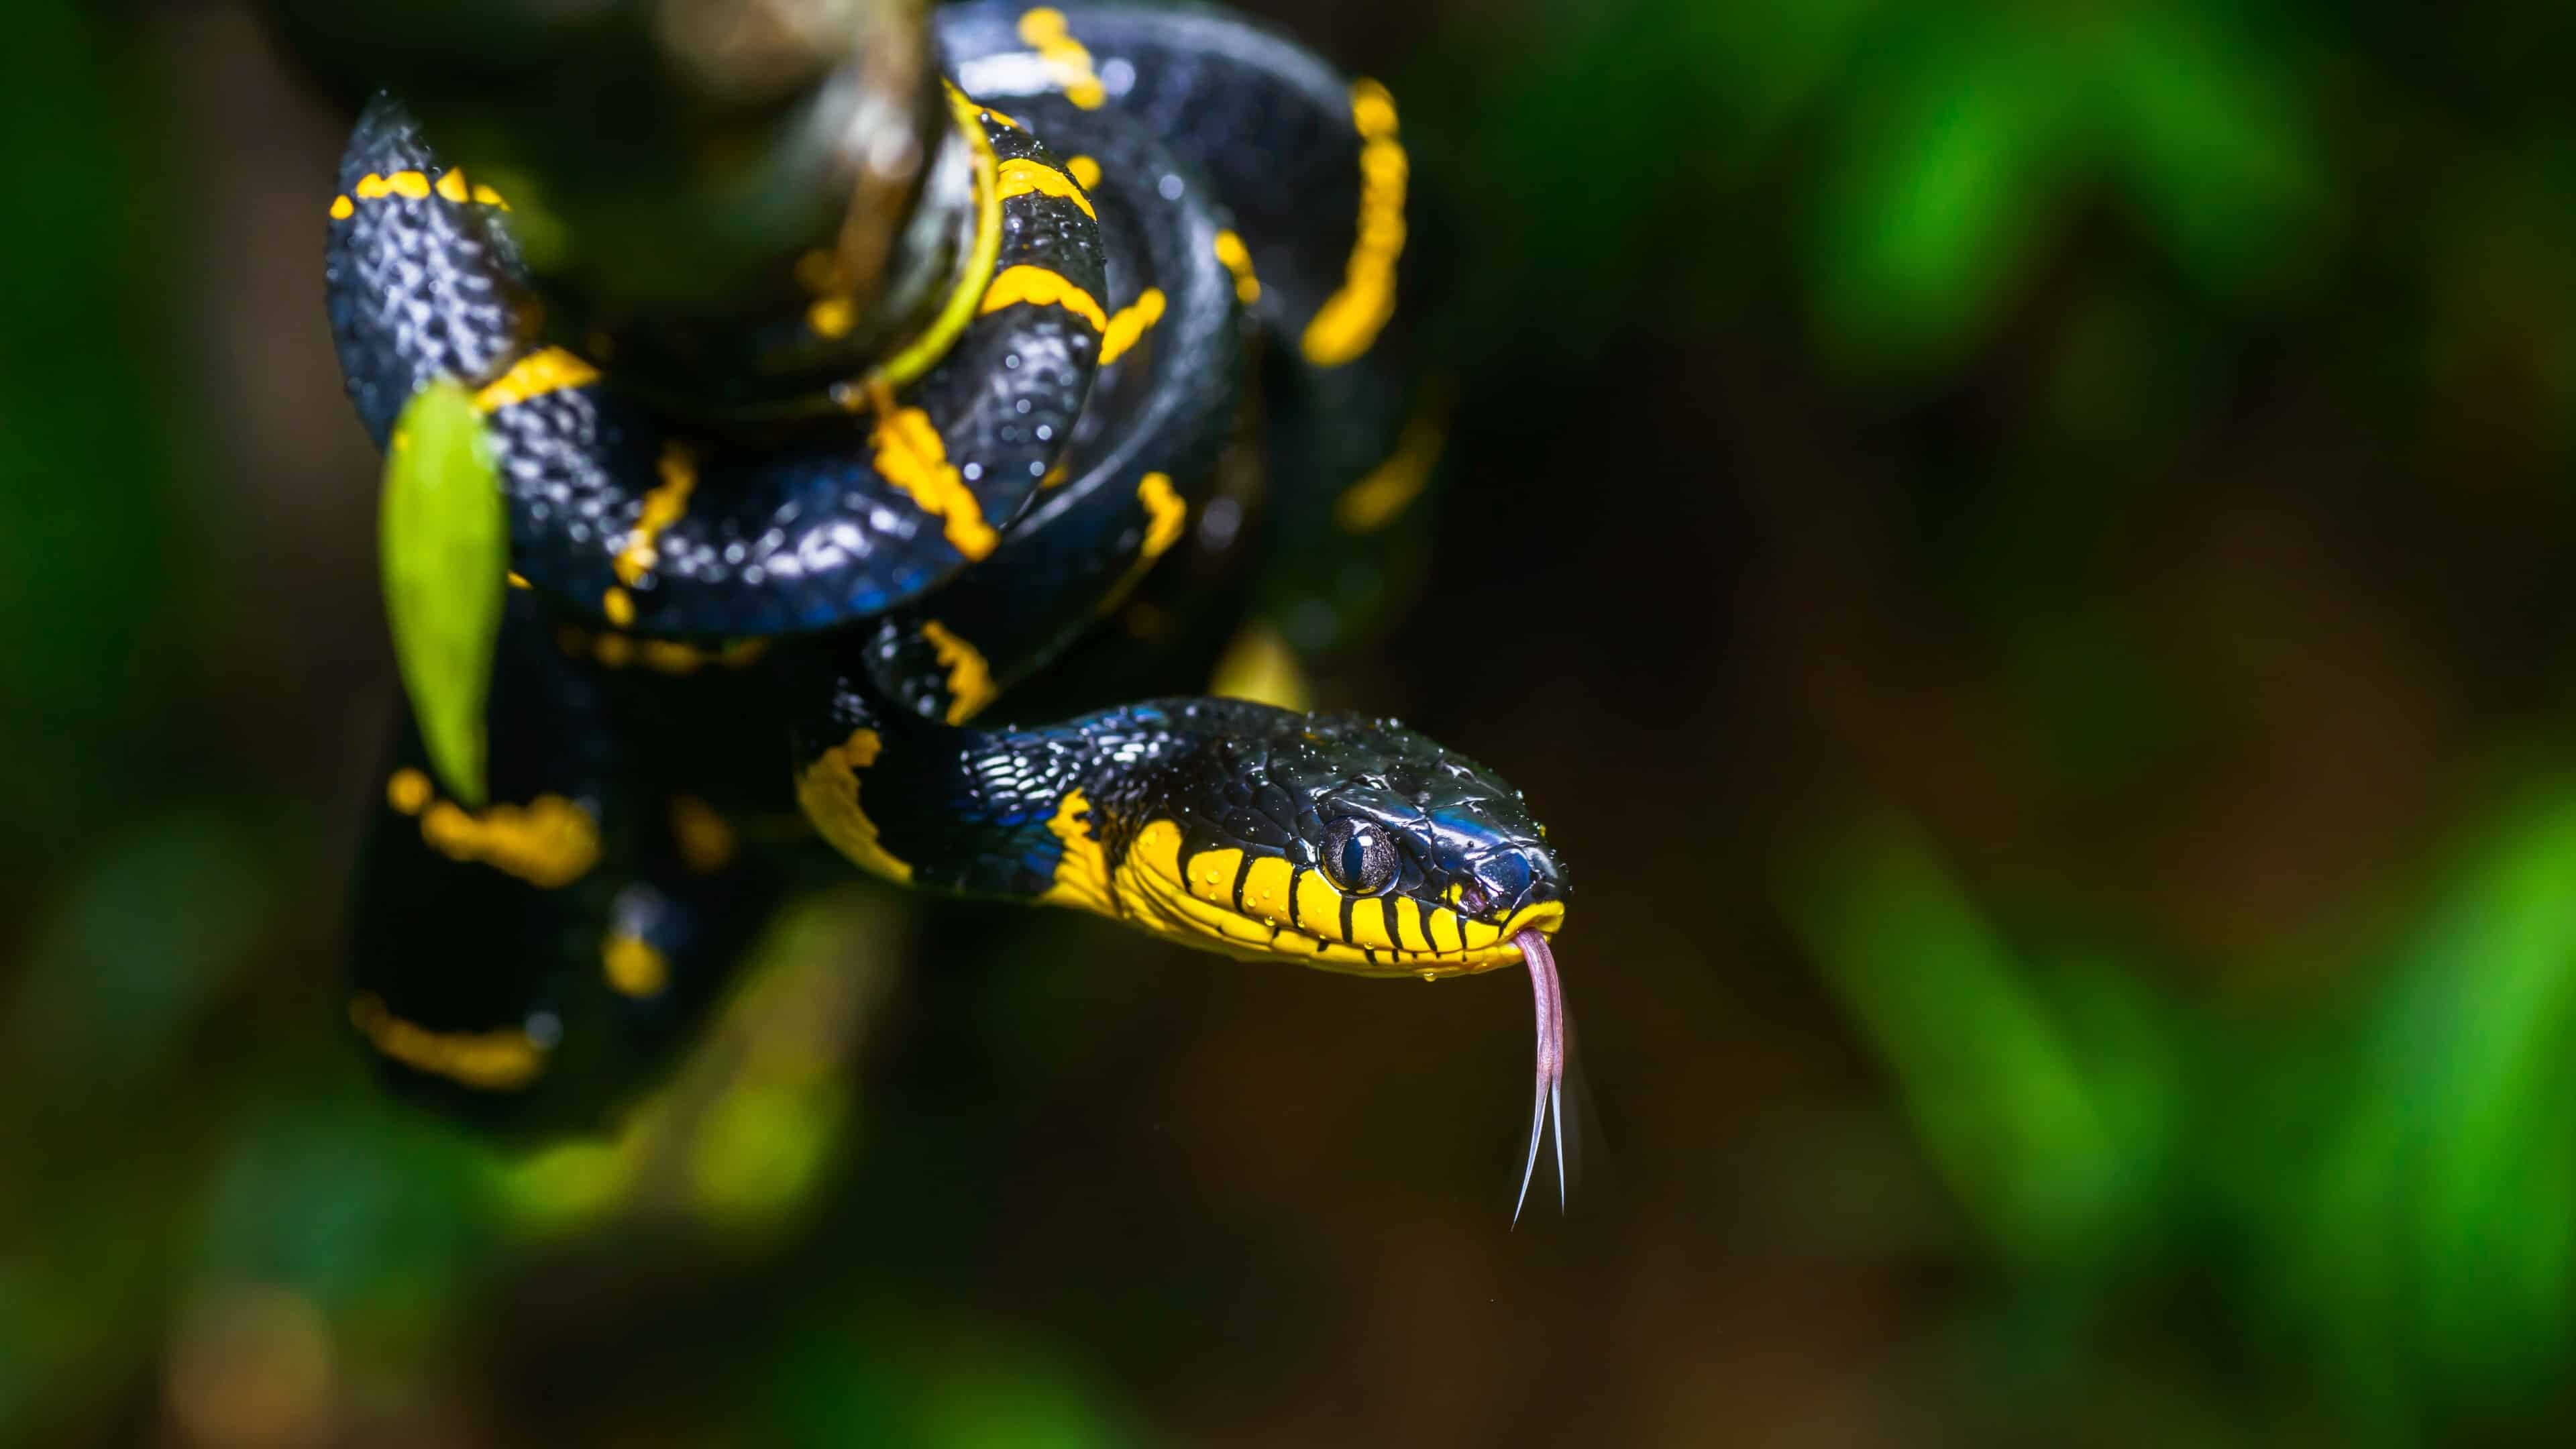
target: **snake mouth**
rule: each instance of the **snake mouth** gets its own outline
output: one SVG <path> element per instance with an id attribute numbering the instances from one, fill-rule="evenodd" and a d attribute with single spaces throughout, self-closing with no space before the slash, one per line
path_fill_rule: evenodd
<path id="1" fill-rule="evenodd" d="M 1282 959 L 1341 973 L 1387 978 L 1410 976 L 1433 980 L 1520 965 L 1526 952 L 1517 939 L 1527 933 L 1552 934 L 1563 924 L 1562 900 L 1526 901 L 1508 912 L 1468 914 L 1451 903 L 1399 894 L 1358 895 L 1336 889 L 1320 870 L 1275 856 L 1258 856 L 1230 847 L 1182 855 L 1177 827 L 1157 822 L 1144 830 L 1112 876 L 1115 912 L 1152 933 L 1245 960 Z"/>
<path id="2" fill-rule="evenodd" d="M 1528 904 L 1511 913 L 1498 925 L 1503 937 L 1493 953 L 1481 953 L 1474 970 L 1523 964 L 1534 949 L 1543 954 L 1547 952 L 1549 940 L 1563 926 L 1565 907 L 1561 901 L 1550 900 Z M 1481 959 L 1482 954 L 1490 954 L 1492 959 Z"/>
<path id="3" fill-rule="evenodd" d="M 1381 977 L 1413 976 L 1426 981 L 1477 974 L 1522 965 L 1528 956 L 1528 940 L 1536 940 L 1544 951 L 1546 940 L 1562 927 L 1565 912 L 1562 901 L 1534 902 L 1493 921 L 1462 916 L 1461 932 L 1467 942 L 1481 939 L 1487 931 L 1495 933 L 1491 942 L 1449 950 L 1415 951 L 1363 950 L 1357 963 L 1343 956 L 1349 945 L 1335 937 L 1306 937 L 1320 942 L 1321 948 L 1308 964 L 1346 974 Z M 1436 908 L 1425 908 L 1426 918 L 1437 923 Z M 1429 926 L 1437 939 L 1438 925 Z"/>
<path id="4" fill-rule="evenodd" d="M 1467 940 L 1480 939 L 1487 930 L 1496 933 L 1489 943 L 1448 950 L 1409 950 L 1371 945 L 1364 930 L 1360 942 L 1349 941 L 1329 930 L 1280 929 L 1257 955 L 1287 957 L 1315 967 L 1343 974 L 1382 978 L 1412 977 L 1427 981 L 1479 974 L 1522 965 L 1528 956 L 1524 936 L 1542 943 L 1562 926 L 1564 911 L 1561 903 L 1547 902 L 1526 907 L 1499 921 L 1478 921 L 1466 916 L 1460 929 L 1476 928 Z M 1438 939 L 1438 925 L 1428 927 Z"/>
<path id="5" fill-rule="evenodd" d="M 1428 982 L 1522 965 L 1528 953 L 1524 938 L 1543 940 L 1561 927 L 1565 910 L 1560 902 L 1533 903 L 1500 920 L 1482 921 L 1400 899 L 1364 898 L 1372 913 L 1330 913 L 1294 921 L 1256 907 L 1237 914 L 1224 904 L 1166 890 L 1145 889 L 1121 898 L 1122 915 L 1150 931 L 1243 960 L 1284 960 L 1337 973 L 1388 979 L 1411 976 Z M 1369 929 L 1378 910 L 1394 912 L 1399 904 L 1417 909 L 1420 933 L 1429 950 L 1393 944 L 1398 936 L 1409 944 L 1415 940 L 1415 927 L 1389 927 L 1383 936 Z M 1341 927 L 1355 918 L 1358 927 L 1346 936 Z"/>

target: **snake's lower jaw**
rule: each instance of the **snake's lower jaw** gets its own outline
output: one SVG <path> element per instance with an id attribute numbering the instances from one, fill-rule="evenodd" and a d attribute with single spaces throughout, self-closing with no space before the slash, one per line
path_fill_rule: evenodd
<path id="1" fill-rule="evenodd" d="M 1501 938 L 1487 948 L 1465 952 L 1453 962 L 1436 967 L 1434 977 L 1477 974 L 1524 965 L 1530 957 L 1529 940 L 1536 940 L 1543 952 L 1549 939 L 1561 929 L 1566 911 L 1561 901 L 1542 901 L 1523 907 L 1496 924 Z"/>
<path id="2" fill-rule="evenodd" d="M 1523 937 L 1537 938 L 1544 950 L 1546 939 L 1560 930 L 1565 915 L 1562 902 L 1548 901 L 1526 906 L 1498 922 L 1476 921 L 1479 933 L 1490 929 L 1500 933 L 1490 944 L 1435 954 L 1391 957 L 1362 966 L 1332 959 L 1307 962 L 1337 973 L 1387 979 L 1410 978 L 1431 981 L 1484 974 L 1523 966 L 1530 952 Z"/>
<path id="3" fill-rule="evenodd" d="M 1551 900 L 1532 903 L 1512 912 L 1497 925 L 1501 938 L 1488 948 L 1466 952 L 1456 962 L 1439 967 L 1437 976 L 1476 974 L 1523 965 L 1529 960 L 1533 940 L 1544 953 L 1548 942 L 1563 926 L 1565 911 L 1563 902 Z"/>
<path id="4" fill-rule="evenodd" d="M 425 386 L 408 401 L 389 437 L 380 507 L 380 557 L 386 607 L 400 676 L 429 760 L 452 794 L 470 806 L 481 807 L 486 797 L 486 707 L 504 605 L 509 543 L 507 515 L 483 418 L 463 385 L 445 378 Z"/>

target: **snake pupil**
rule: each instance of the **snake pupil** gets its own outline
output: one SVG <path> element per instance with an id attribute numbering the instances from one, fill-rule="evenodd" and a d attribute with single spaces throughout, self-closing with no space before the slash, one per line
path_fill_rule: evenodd
<path id="1" fill-rule="evenodd" d="M 1394 876 L 1395 852 L 1393 844 L 1383 831 L 1361 821 L 1345 820 L 1334 823 L 1327 831 L 1323 860 L 1326 874 L 1339 888 L 1356 893 L 1374 893 L 1384 888 Z"/>

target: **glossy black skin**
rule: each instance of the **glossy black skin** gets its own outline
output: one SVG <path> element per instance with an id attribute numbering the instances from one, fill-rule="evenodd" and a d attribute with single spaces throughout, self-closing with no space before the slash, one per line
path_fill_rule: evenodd
<path id="1" fill-rule="evenodd" d="M 1032 900 L 1057 883 L 1063 845 L 1047 824 L 1069 791 L 1081 790 L 1091 806 L 1091 829 L 1115 869 L 1149 822 L 1179 823 L 1182 858 L 1231 847 L 1308 869 L 1321 868 L 1334 822 L 1355 819 L 1381 828 L 1399 846 L 1395 873 L 1373 895 L 1405 895 L 1430 904 L 1456 885 L 1468 914 L 1499 924 L 1534 903 L 1565 900 L 1566 874 L 1520 792 L 1491 770 L 1395 722 L 1343 714 L 1303 714 L 1245 701 L 1201 698 L 1145 701 L 1035 728 L 941 729 L 890 715 L 864 690 L 846 690 L 798 729 L 801 755 L 809 756 L 863 728 L 880 732 L 886 751 L 867 774 L 864 801 L 890 853 L 915 865 L 914 885 L 966 896 Z"/>
<path id="2" fill-rule="evenodd" d="M 933 622 L 975 643 L 1004 691 L 1045 666 L 1098 619 L 1107 593 L 1135 562 L 1153 520 L 1137 491 L 1147 473 L 1164 473 L 1197 514 L 1239 402 L 1245 340 L 1232 275 L 1215 256 L 1213 238 L 1226 221 L 1203 177 L 1138 123 L 1113 111 L 1086 111 L 1054 96 L 1015 101 L 1012 116 L 1049 138 L 1058 155 L 1091 157 L 1103 175 L 1091 192 L 1111 265 L 1102 304 L 1113 313 L 1132 307 L 1149 287 L 1166 297 L 1163 317 L 1134 348 L 1103 370 L 1064 459 L 1065 481 L 1046 488 L 996 555 L 940 591 L 883 619 L 849 663 L 889 698 L 928 718 L 947 718 L 953 701 L 949 678 L 923 628 Z M 1178 178 L 1177 196 L 1163 195 L 1166 177 Z"/>
<path id="3" fill-rule="evenodd" d="M 1356 236 L 1360 191 L 1349 77 L 1292 39 L 1257 20 L 1209 7 L 1076 3 L 1057 6 L 1103 80 L 1106 110 L 1131 117 L 1165 141 L 1222 196 L 1262 279 L 1265 327 L 1294 339 L 1340 282 Z M 969 93 L 993 103 L 1053 89 L 1048 72 L 1016 61 L 1029 50 L 1017 29 L 1029 6 L 1005 0 L 943 6 L 933 14 L 938 37 L 952 72 Z M 1124 64 L 1129 83 L 1119 86 L 1116 65 Z"/>
<path id="4" fill-rule="evenodd" d="M 351 990 L 353 1003 L 372 995 L 394 1016 L 424 1032 L 472 1036 L 519 1031 L 544 1046 L 542 1067 L 526 1087 L 497 1092 L 371 1052 L 387 1085 L 491 1132 L 534 1135 L 603 1129 L 613 1109 L 662 1077 L 780 898 L 786 877 L 780 859 L 744 849 L 716 870 L 693 868 L 672 832 L 676 791 L 661 783 L 654 739 L 621 707 L 616 678 L 563 658 L 540 607 L 523 594 L 510 603 L 487 712 L 493 797 L 522 803 L 553 795 L 571 801 L 595 823 L 599 862 L 570 884 L 547 887 L 477 861 L 459 860 L 430 846 L 417 810 L 401 810 L 380 794 L 358 875 Z M 603 971 L 603 944 L 617 931 L 634 932 L 669 966 L 665 988 L 640 997 L 613 990 Z M 405 710 L 386 772 L 429 775 L 427 756 Z"/>
<path id="5" fill-rule="evenodd" d="M 1340 282 L 1358 231 L 1360 140 L 1353 134 L 1350 78 L 1281 31 L 1216 6 L 1076 3 L 1058 7 L 1104 79 L 1107 108 L 1137 119 L 1210 181 L 1250 252 L 1262 292 L 1251 308 L 1267 342 L 1259 357 L 1264 452 L 1273 478 L 1254 577 L 1261 611 L 1303 653 L 1322 656 L 1368 639 L 1400 607 L 1421 566 L 1436 508 L 1419 499 L 1399 526 L 1356 536 L 1335 525 L 1335 502 L 1382 461 L 1410 418 L 1436 409 L 1439 381 L 1427 371 L 1431 247 L 1407 246 L 1398 268 L 1399 307 L 1374 346 L 1349 364 L 1321 368 L 1302 358 L 1295 343 Z M 1045 76 L 1013 58 L 1027 50 L 1016 31 L 1023 4 L 980 0 L 938 8 L 934 16 L 950 65 L 970 91 L 998 103 Z M 1407 208 L 1418 231 L 1425 207 Z"/>
<path id="6" fill-rule="evenodd" d="M 1508 784 L 1393 724 L 1198 699 L 1121 706 L 1030 729 L 951 728 L 951 678 L 925 633 L 934 622 L 976 644 L 999 684 L 1075 699 L 1148 650 L 1124 628 L 1092 628 L 1127 589 L 1180 615 L 1194 646 L 1225 620 L 1213 590 L 1242 589 L 1253 520 L 1267 516 L 1294 542 L 1285 599 L 1324 600 L 1329 643 L 1378 596 L 1382 544 L 1331 530 L 1333 500 L 1388 452 L 1415 396 L 1407 308 L 1366 355 L 1335 369 L 1308 365 L 1289 343 L 1337 284 L 1354 235 L 1357 151 L 1347 80 L 1270 31 L 1212 12 L 1077 6 L 1066 13 L 1101 64 L 1123 60 L 1135 83 L 1096 111 L 1050 95 L 1016 95 L 983 127 L 1000 157 L 1098 160 L 1097 225 L 1060 197 L 1013 197 L 1001 268 L 1033 259 L 1083 286 L 1113 315 L 1155 285 L 1167 311 L 1136 349 L 1095 375 L 1099 338 L 1062 308 L 1018 305 L 986 316 L 900 401 L 932 417 L 953 460 L 983 463 L 972 485 L 1001 546 L 979 563 L 960 558 L 932 517 L 874 474 L 864 419 L 730 433 L 700 418 L 668 418 L 609 378 L 494 412 L 511 506 L 513 567 L 536 586 L 512 597 L 490 718 L 495 801 L 571 795 L 600 822 L 601 860 L 579 882 L 547 890 L 426 848 L 417 818 L 380 804 L 358 908 L 357 986 L 421 1029 L 464 1034 L 551 1020 L 563 1035 L 534 1086 L 494 1093 L 385 1061 L 395 1078 L 488 1125 L 592 1125 L 643 1080 L 714 993 L 783 888 L 780 857 L 751 846 L 794 812 L 793 773 L 861 726 L 883 730 L 887 752 L 867 774 L 867 810 L 923 888 L 1026 900 L 1046 892 L 1065 848 L 1045 822 L 1078 787 L 1115 859 L 1151 818 L 1182 823 L 1193 850 L 1231 845 L 1312 865 L 1334 820 L 1365 815 L 1405 844 L 1397 890 L 1429 899 L 1454 886 L 1489 920 L 1563 893 L 1563 873 Z M 542 339 L 502 218 L 435 197 L 373 199 L 330 228 L 330 309 L 354 403 L 380 443 L 414 387 L 442 375 L 481 385 Z M 614 558 L 655 485 L 663 440 L 677 436 L 697 453 L 698 481 L 685 514 L 665 531 L 626 632 L 600 626 Z M 444 174 L 397 106 L 379 101 L 362 119 L 339 178 L 344 196 L 369 172 Z M 673 968 L 668 996 L 641 1001 L 612 991 L 601 976 L 602 935 L 637 913 Z M 678 865 L 668 808 L 679 795 L 704 801 L 745 831 L 742 857 L 707 875 Z M 1138 582 L 1144 473 L 1165 472 L 1190 506 L 1188 537 Z M 1017 49 L 1017 7 L 969 5 L 935 13 L 951 61 Z M 756 640 L 761 652 L 668 675 L 636 662 L 648 639 Z M 1239 228 L 1260 271 L 1261 299 L 1244 308 L 1211 243 L 1220 226 Z M 1202 503 L 1221 484 L 1243 528 L 1203 530 Z M 1258 404 L 1244 390 L 1249 334 L 1265 333 Z M 395 764 L 420 768 L 421 747 L 405 726 Z"/>
<path id="7" fill-rule="evenodd" d="M 350 217 L 332 220 L 326 249 L 325 302 L 348 394 L 363 426 L 381 450 L 399 413 L 420 386 L 437 377 L 489 380 L 534 341 L 532 298 L 509 236 L 488 207 L 456 205 L 434 195 L 420 198 L 390 196 L 353 208 Z M 414 171 L 444 174 L 407 112 L 388 98 L 379 98 L 362 112 L 337 171 L 337 193 L 354 198 L 364 177 Z"/>
<path id="8" fill-rule="evenodd" d="M 562 609 L 607 623 L 604 599 L 622 584 L 614 565 L 661 475 L 665 445 L 689 449 L 698 479 L 686 511 L 658 535 L 656 566 L 630 590 L 635 631 L 661 637 L 720 639 L 820 630 L 878 613 L 941 585 L 969 564 L 937 517 L 877 471 L 869 430 L 842 414 L 743 434 L 670 417 L 608 378 L 501 407 L 489 420 L 510 502 L 513 566 Z M 539 324 L 493 210 L 432 196 L 366 199 L 330 226 L 326 274 L 335 339 L 361 419 L 381 448 L 411 391 L 442 374 L 484 383 L 536 339 Z M 1097 369 L 1098 335 L 1066 309 L 1018 305 L 978 316 L 931 372 L 899 392 L 897 402 L 930 415 L 985 524 L 1004 529 L 1027 507 L 1070 436 Z M 998 274 L 1018 265 L 1045 267 L 1097 296 L 1106 267 L 1096 224 L 1068 199 L 1033 194 L 1006 200 Z M 380 97 L 363 116 L 340 166 L 341 195 L 355 196 L 365 176 L 418 169 L 434 180 L 446 174 L 396 101 Z M 992 121 L 984 127 L 998 159 L 1060 163 L 1029 133 Z"/>

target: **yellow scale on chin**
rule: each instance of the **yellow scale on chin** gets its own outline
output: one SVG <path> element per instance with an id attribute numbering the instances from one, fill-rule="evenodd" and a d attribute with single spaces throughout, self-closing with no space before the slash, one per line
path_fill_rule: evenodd
<path id="1" fill-rule="evenodd" d="M 1247 869 L 1244 849 L 1229 846 L 1181 858 L 1182 828 L 1170 820 L 1147 824 L 1115 870 L 1107 904 L 1120 916 L 1150 931 L 1244 959 L 1284 959 L 1357 974 L 1444 976 L 1474 973 L 1520 963 L 1520 951 L 1510 938 L 1528 925 L 1551 931 L 1562 916 L 1561 905 L 1546 903 L 1526 908 L 1503 927 L 1474 919 L 1450 908 L 1399 896 L 1349 898 L 1313 869 L 1298 869 L 1278 857 L 1253 857 Z M 1096 910 L 1104 903 L 1092 892 L 1059 901 Z M 1242 884 L 1240 912 L 1235 907 L 1238 876 Z"/>
<path id="2" fill-rule="evenodd" d="M 1296 952 L 1275 945 L 1274 933 L 1261 922 L 1233 913 L 1229 903 L 1221 908 L 1195 897 L 1183 883 L 1180 857 L 1181 829 L 1174 821 L 1151 821 L 1136 837 L 1114 875 L 1119 904 L 1132 919 L 1159 933 L 1249 959 Z"/>

